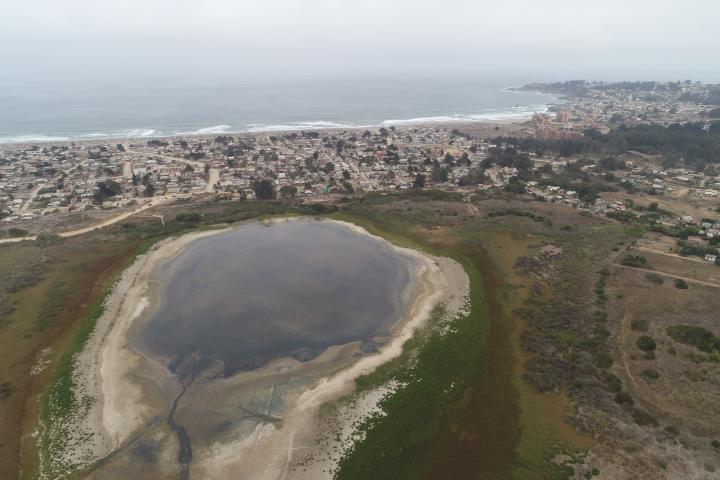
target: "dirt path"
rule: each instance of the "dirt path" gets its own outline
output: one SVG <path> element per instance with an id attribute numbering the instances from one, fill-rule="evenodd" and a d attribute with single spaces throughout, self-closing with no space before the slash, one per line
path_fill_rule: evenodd
<path id="1" fill-rule="evenodd" d="M 708 282 L 687 277 L 681 276 L 671 273 L 658 270 L 655 270 L 638 267 L 632 267 L 613 262 L 612 265 L 620 268 L 636 270 L 642 272 L 652 273 L 665 275 L 677 279 L 681 279 L 687 282 L 716 288 L 720 288 L 720 284 L 712 282 Z"/>
<path id="2" fill-rule="evenodd" d="M 214 168 L 210 168 L 208 175 L 208 180 L 206 186 L 205 193 L 213 193 L 215 185 L 219 182 L 219 170 Z"/>
<path id="3" fill-rule="evenodd" d="M 688 256 L 686 257 L 676 254 L 653 249 L 647 247 L 639 246 L 632 247 L 637 250 L 668 257 L 698 263 L 706 264 L 707 262 L 699 257 Z"/>
<path id="4" fill-rule="evenodd" d="M 152 201 L 133 210 L 119 214 L 94 225 L 73 230 L 57 233 L 58 236 L 65 238 L 79 235 L 117 223 L 150 208 L 159 206 L 173 201 L 173 197 L 155 197 Z M 13 243 L 28 240 L 36 240 L 38 236 L 28 236 L 24 237 L 1 239 L 0 244 L 7 243 Z"/>
<path id="5" fill-rule="evenodd" d="M 630 369 L 627 352 L 624 346 L 627 335 L 629 319 L 627 313 L 623 317 L 620 328 L 620 336 L 619 340 L 618 345 L 621 355 L 624 367 L 627 375 L 630 379 L 633 385 L 636 389 L 639 388 L 636 379 L 633 375 Z"/>
<path id="6" fill-rule="evenodd" d="M 478 210 L 477 209 L 472 203 L 471 198 L 475 195 L 473 194 L 470 195 L 466 197 L 465 198 L 465 202 L 467 203 L 469 210 L 472 215 L 476 214 Z"/>
<path id="7" fill-rule="evenodd" d="M 41 189 L 46 185 L 45 183 L 37 185 L 31 192 L 30 195 L 27 200 L 23 205 L 20 210 L 21 213 L 25 213 L 29 208 Z"/>

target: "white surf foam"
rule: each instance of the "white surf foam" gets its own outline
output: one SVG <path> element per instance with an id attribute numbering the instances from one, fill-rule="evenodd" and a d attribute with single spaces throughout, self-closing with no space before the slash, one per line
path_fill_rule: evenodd
<path id="1" fill-rule="evenodd" d="M 177 135 L 212 134 L 229 133 L 231 126 L 229 125 L 224 124 L 220 125 L 213 126 L 200 128 L 192 131 L 184 132 L 180 132 L 175 135 Z"/>
<path id="2" fill-rule="evenodd" d="M 302 130 L 334 129 L 347 128 L 358 128 L 358 125 L 347 124 L 321 120 L 316 121 L 296 122 L 288 124 L 248 124 L 246 131 L 251 132 L 295 131 Z"/>
<path id="3" fill-rule="evenodd" d="M 20 135 L 16 136 L 0 137 L 0 144 L 19 143 L 38 143 L 49 142 L 70 141 L 71 137 L 61 136 L 44 135 L 40 134 L 37 135 L 31 134 L 27 135 Z"/>

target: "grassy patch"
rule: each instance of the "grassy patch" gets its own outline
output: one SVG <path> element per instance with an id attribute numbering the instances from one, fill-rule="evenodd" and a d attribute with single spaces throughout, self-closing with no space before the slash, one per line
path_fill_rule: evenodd
<path id="1" fill-rule="evenodd" d="M 666 333 L 676 342 L 692 346 L 704 352 L 711 353 L 720 349 L 720 338 L 716 337 L 713 333 L 701 327 L 686 325 L 673 325 L 666 328 Z"/>
<path id="2" fill-rule="evenodd" d="M 81 392 L 76 391 L 74 379 L 75 359 L 82 350 L 104 310 L 103 303 L 112 286 L 108 283 L 103 290 L 103 294 L 92 304 L 88 318 L 81 325 L 68 347 L 59 359 L 55 370 L 54 379 L 49 387 L 41 409 L 41 435 L 38 441 L 42 462 L 40 466 L 41 472 L 50 478 L 61 478 L 74 470 L 76 466 L 63 461 L 63 454 L 74 435 L 71 424 L 71 419 L 76 415 L 82 415 L 88 411 L 92 403 L 92 398 Z"/>
<path id="3" fill-rule="evenodd" d="M 366 419 L 358 429 L 358 438 L 341 461 L 337 475 L 337 479 L 405 479 L 418 478 L 430 465 L 436 446 L 435 440 L 441 437 L 449 422 L 449 412 L 471 383 L 482 364 L 484 332 L 488 326 L 479 283 L 479 272 L 468 261 L 462 262 L 471 277 L 472 312 L 451 321 L 445 333 L 441 327 L 444 323 L 442 310 L 438 308 L 433 312 L 432 326 L 406 343 L 402 356 L 357 380 L 358 393 L 392 382 L 403 386 L 380 402 L 383 414 Z"/>
<path id="4" fill-rule="evenodd" d="M 662 285 L 664 282 L 663 278 L 659 275 L 655 273 L 649 273 L 645 275 L 645 279 L 657 285 Z"/>

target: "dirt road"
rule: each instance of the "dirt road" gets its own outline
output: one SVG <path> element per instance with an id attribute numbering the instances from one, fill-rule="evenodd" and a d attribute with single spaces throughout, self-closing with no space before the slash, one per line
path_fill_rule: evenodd
<path id="1" fill-rule="evenodd" d="M 175 198 L 168 196 L 155 198 L 150 202 L 132 210 L 117 215 L 107 219 L 97 224 L 73 230 L 57 233 L 58 236 L 65 238 L 79 235 L 114 224 L 149 209 L 150 208 L 169 203 Z M 26 240 L 35 240 L 38 236 L 27 236 L 27 237 L 0 239 L 0 244 L 20 242 Z"/>

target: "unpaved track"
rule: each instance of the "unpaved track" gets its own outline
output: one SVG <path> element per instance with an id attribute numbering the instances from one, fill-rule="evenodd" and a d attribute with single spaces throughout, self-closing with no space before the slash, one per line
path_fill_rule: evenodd
<path id="1" fill-rule="evenodd" d="M 166 204 L 172 201 L 174 197 L 160 197 L 152 199 L 153 201 L 135 209 L 115 216 L 103 221 L 100 223 L 74 230 L 56 233 L 59 236 L 65 238 L 72 237 L 93 231 L 119 222 L 144 211 L 150 208 Z M 38 236 L 26 236 L 28 237 L 10 238 L 0 240 L 0 244 L 7 243 L 14 243 L 26 240 L 36 240 Z"/>

